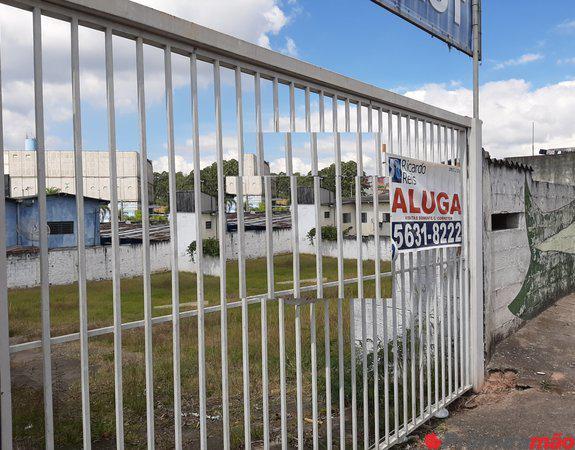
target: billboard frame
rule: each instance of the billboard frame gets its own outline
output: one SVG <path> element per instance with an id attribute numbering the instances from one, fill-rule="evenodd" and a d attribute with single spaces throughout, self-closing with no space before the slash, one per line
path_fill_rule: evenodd
<path id="1" fill-rule="evenodd" d="M 468 50 L 453 40 L 451 40 L 431 25 L 426 24 L 407 14 L 402 13 L 400 10 L 394 9 L 387 4 L 386 4 L 381 0 L 370 0 L 375 4 L 389 11 L 395 15 L 410 23 L 420 29 L 424 31 L 448 45 L 449 48 L 454 48 L 473 58 L 475 49 L 473 48 L 475 43 L 472 37 L 472 48 Z M 481 39 L 479 39 L 479 47 L 478 49 L 479 59 L 481 62 Z M 473 5 L 472 3 L 472 29 L 473 27 Z M 480 22 L 481 15 L 479 13 L 478 18 Z M 481 24 L 479 21 L 479 26 L 481 29 Z"/>

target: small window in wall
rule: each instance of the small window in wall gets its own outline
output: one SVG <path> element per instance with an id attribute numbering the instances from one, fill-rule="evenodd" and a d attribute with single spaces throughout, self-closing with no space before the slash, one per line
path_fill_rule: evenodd
<path id="1" fill-rule="evenodd" d="M 492 231 L 496 231 L 510 229 L 516 229 L 519 227 L 520 213 L 502 213 L 498 214 L 491 214 L 491 221 Z"/>
<path id="2" fill-rule="evenodd" d="M 362 212 L 361 215 L 361 222 L 363 223 L 367 223 L 367 214 L 366 212 Z"/>
<path id="3" fill-rule="evenodd" d="M 343 213 L 343 223 L 351 223 L 351 213 Z"/>
<path id="4" fill-rule="evenodd" d="M 385 223 L 389 223 L 390 221 L 390 213 L 383 213 L 382 216 L 382 221 Z"/>
<path id="5" fill-rule="evenodd" d="M 212 221 L 206 221 L 205 224 L 205 228 L 207 229 L 211 229 L 212 227 Z"/>
<path id="6" fill-rule="evenodd" d="M 329 219 L 330 217 L 330 211 L 325 211 L 324 214 L 324 219 Z"/>
<path id="7" fill-rule="evenodd" d="M 57 222 L 48 222 L 49 231 L 51 235 L 59 235 L 74 234 L 74 221 L 59 221 Z"/>

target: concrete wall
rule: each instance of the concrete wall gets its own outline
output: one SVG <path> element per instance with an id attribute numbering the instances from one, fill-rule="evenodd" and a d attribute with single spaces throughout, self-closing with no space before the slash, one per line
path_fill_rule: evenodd
<path id="1" fill-rule="evenodd" d="M 553 246 L 550 242 L 567 233 L 566 241 L 575 241 L 575 222 L 575 186 L 570 186 L 533 181 L 530 171 L 504 163 L 486 160 L 484 171 L 484 254 L 485 274 L 484 281 L 486 349 L 491 350 L 496 343 L 516 330 L 525 322 L 559 298 L 575 289 L 575 254 L 565 245 Z M 492 214 L 517 213 L 519 221 L 516 228 L 493 230 Z"/>
<path id="2" fill-rule="evenodd" d="M 8 288 L 14 288 L 37 287 L 40 283 L 39 253 L 25 253 L 27 254 L 8 255 L 7 262 Z M 77 249 L 56 249 L 49 252 L 49 279 L 51 284 L 60 285 L 73 283 L 77 281 Z M 87 280 L 108 280 L 112 278 L 112 248 L 108 246 L 99 246 L 86 249 Z M 120 271 L 121 277 L 133 277 L 142 275 L 142 245 L 121 245 L 120 250 Z M 163 272 L 171 269 L 170 257 L 171 251 L 170 242 L 151 244 L 151 272 Z"/>
<path id="3" fill-rule="evenodd" d="M 532 176 L 534 181 L 542 181 L 561 184 L 575 185 L 575 152 L 553 155 L 545 155 L 531 156 L 508 158 L 509 160 L 530 166 L 533 170 Z"/>
<path id="4" fill-rule="evenodd" d="M 190 243 L 196 239 L 196 233 L 194 213 L 178 213 L 178 241 L 179 269 L 185 271 L 196 272 L 196 263 L 192 261 L 186 250 Z M 247 231 L 245 235 L 245 241 L 244 256 L 249 259 L 266 257 L 266 231 Z M 299 244 L 300 254 L 316 254 L 317 249 L 314 243 L 310 243 L 306 235 L 309 230 L 315 226 L 314 217 L 307 213 L 301 214 L 302 205 L 298 208 Z M 294 252 L 292 229 L 279 229 L 272 232 L 274 254 L 281 254 Z M 237 233 L 226 233 L 225 253 L 228 260 L 236 260 L 239 256 L 239 237 Z M 357 243 L 355 239 L 343 239 L 343 249 L 344 259 L 357 259 Z M 372 237 L 362 242 L 362 250 L 363 258 L 372 260 L 376 258 L 375 243 Z M 380 243 L 380 258 L 384 260 L 391 260 L 391 243 L 388 237 L 382 237 Z M 337 242 L 322 242 L 322 255 L 337 258 Z M 204 268 L 204 273 L 215 275 L 219 273 L 217 267 L 219 263 L 211 263 Z M 305 207 L 314 207 L 309 204 Z"/>

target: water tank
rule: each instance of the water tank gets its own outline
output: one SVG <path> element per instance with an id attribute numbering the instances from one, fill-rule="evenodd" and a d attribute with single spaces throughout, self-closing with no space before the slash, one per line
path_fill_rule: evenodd
<path id="1" fill-rule="evenodd" d="M 25 141 L 25 150 L 28 151 L 36 151 L 37 149 L 37 141 L 35 138 L 31 138 L 27 137 Z"/>

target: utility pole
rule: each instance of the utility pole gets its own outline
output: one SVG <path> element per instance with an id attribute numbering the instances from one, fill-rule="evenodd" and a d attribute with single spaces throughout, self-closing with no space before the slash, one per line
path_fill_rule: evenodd
<path id="1" fill-rule="evenodd" d="M 535 122 L 532 122 L 532 156 L 535 156 L 534 138 L 535 132 Z"/>
<path id="2" fill-rule="evenodd" d="M 479 66 L 481 55 L 481 0 L 473 0 L 472 7 L 473 46 L 473 119 L 479 119 Z"/>
<path id="3" fill-rule="evenodd" d="M 473 116 L 468 148 L 469 186 L 469 203 L 470 207 L 468 244 L 469 248 L 470 312 L 470 380 L 474 391 L 479 392 L 484 382 L 484 344 L 483 321 L 484 316 L 483 295 L 483 177 L 482 123 L 479 117 L 479 64 L 481 56 L 481 0 L 472 0 L 473 62 Z"/>

